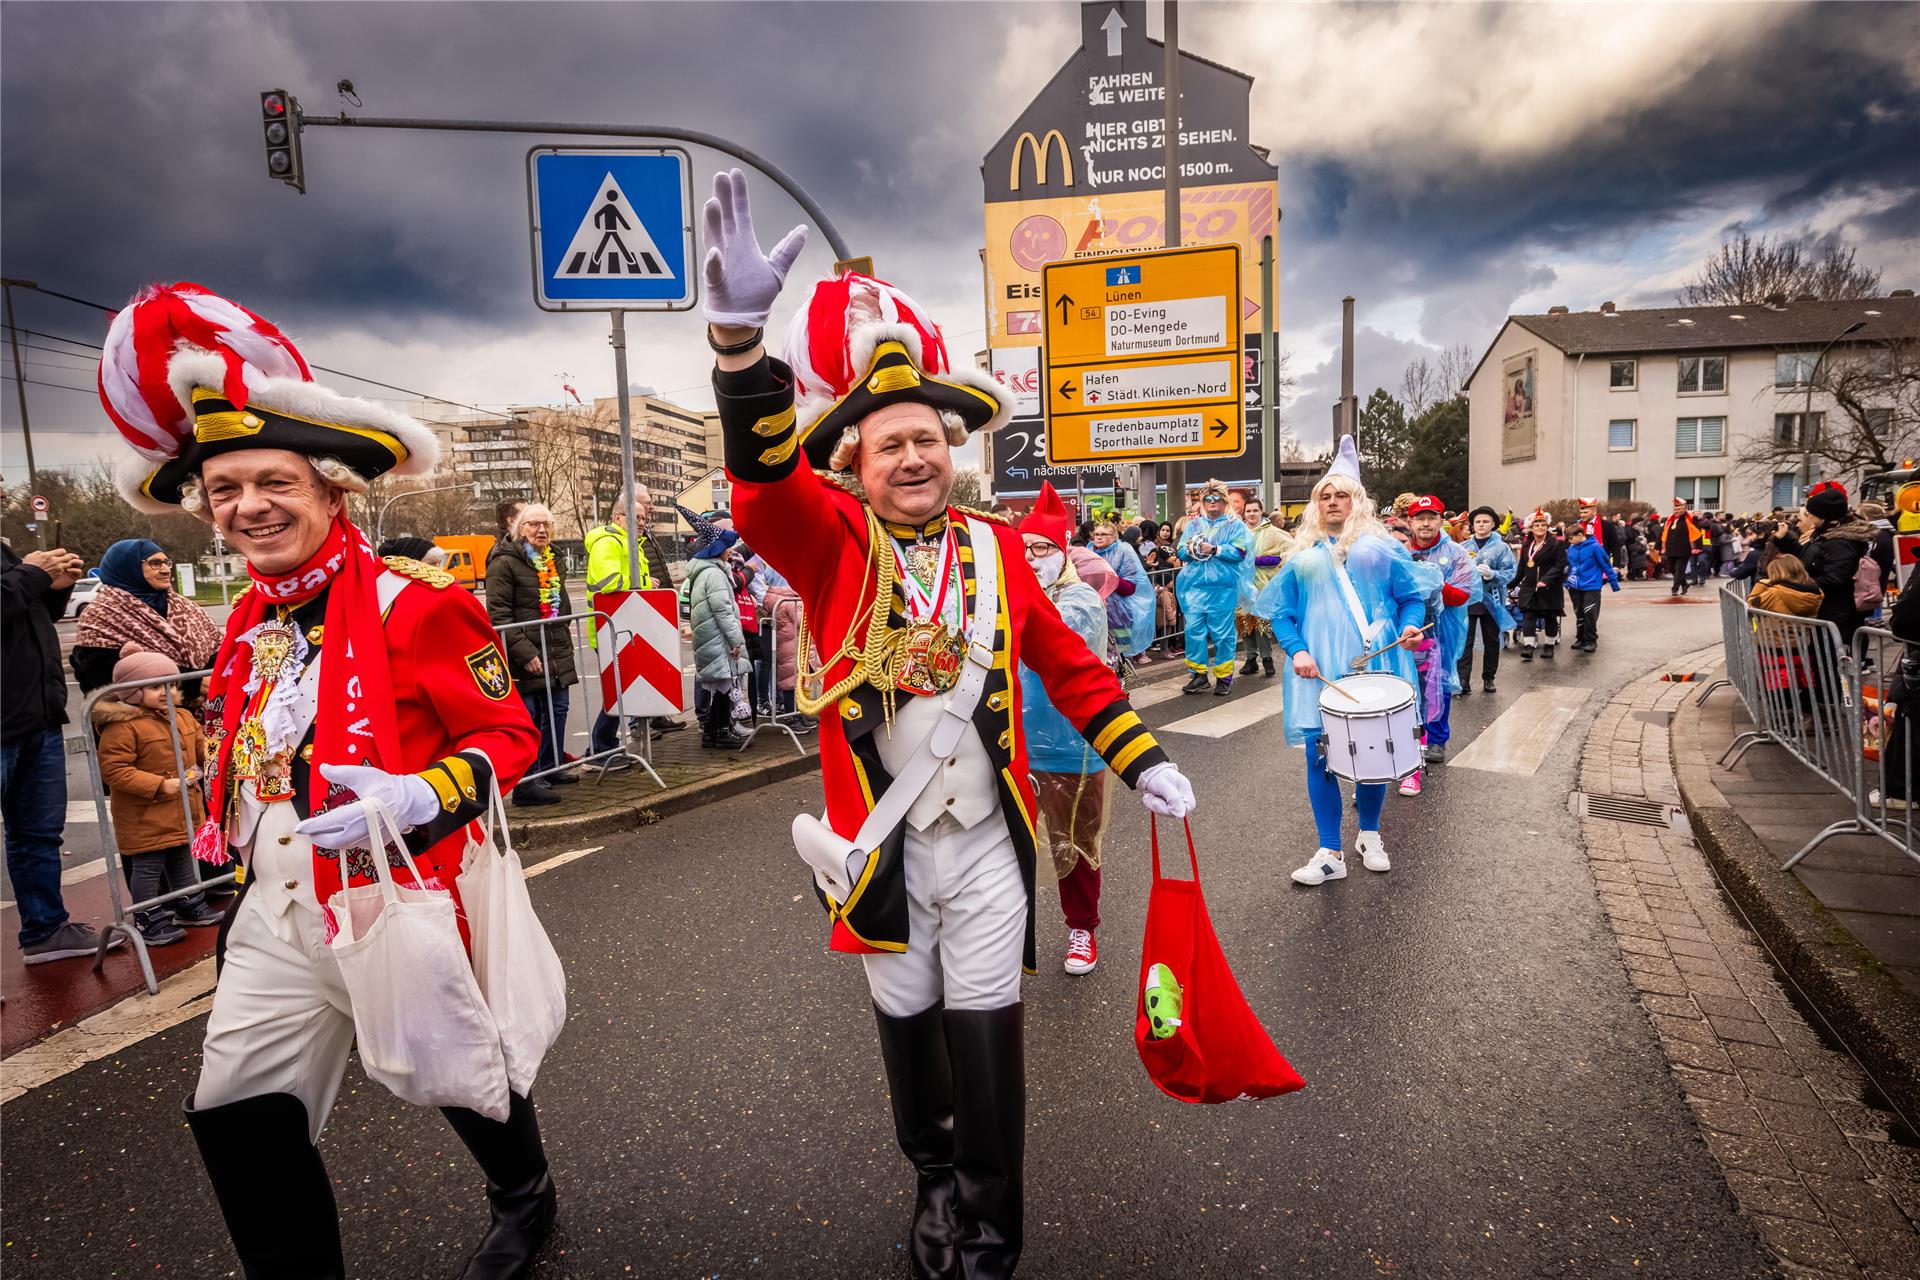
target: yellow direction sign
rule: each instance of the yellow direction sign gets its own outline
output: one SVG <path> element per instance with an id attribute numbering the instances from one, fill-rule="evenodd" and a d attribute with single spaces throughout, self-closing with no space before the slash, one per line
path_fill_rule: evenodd
<path id="1" fill-rule="evenodd" d="M 1049 264 L 1042 272 L 1048 463 L 1059 465 L 1237 456 L 1245 449 L 1238 245 L 1222 244 Z"/>

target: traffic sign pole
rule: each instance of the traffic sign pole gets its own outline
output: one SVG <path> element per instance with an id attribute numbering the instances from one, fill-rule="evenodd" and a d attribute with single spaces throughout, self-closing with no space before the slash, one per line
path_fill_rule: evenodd
<path id="1" fill-rule="evenodd" d="M 1164 150 L 1163 161 L 1165 186 L 1164 243 L 1169 250 L 1182 246 L 1179 127 L 1180 115 L 1180 57 L 1178 45 L 1178 0 L 1163 0 L 1163 81 L 1165 92 L 1165 113 L 1163 127 Z M 1177 521 L 1186 511 L 1186 467 L 1183 459 L 1175 458 L 1168 461 L 1166 477 L 1168 492 L 1168 519 Z"/>
<path id="2" fill-rule="evenodd" d="M 639 568 L 640 545 L 642 533 L 637 526 L 637 505 L 634 487 L 635 483 L 629 383 L 627 367 L 624 310 L 614 309 L 611 314 L 611 342 L 615 355 L 620 448 L 629 562 L 627 584 L 628 590 L 637 590 L 640 579 Z"/>
<path id="3" fill-rule="evenodd" d="M 1263 512 L 1278 514 L 1274 494 L 1277 450 L 1277 431 L 1274 415 L 1275 387 L 1277 376 L 1277 352 L 1273 318 L 1275 297 L 1274 276 L 1275 238 L 1270 234 L 1262 238 L 1261 270 L 1262 316 L 1260 357 L 1261 365 L 1261 466 L 1260 487 Z"/>

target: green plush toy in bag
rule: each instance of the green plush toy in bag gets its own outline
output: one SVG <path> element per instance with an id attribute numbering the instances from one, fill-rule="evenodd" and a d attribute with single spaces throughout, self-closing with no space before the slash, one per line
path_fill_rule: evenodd
<path id="1" fill-rule="evenodd" d="M 1150 1034 L 1156 1039 L 1170 1039 L 1181 1024 L 1183 1001 L 1182 989 L 1168 966 L 1156 963 L 1150 967 L 1144 990 L 1144 1004 L 1150 1027 Z"/>

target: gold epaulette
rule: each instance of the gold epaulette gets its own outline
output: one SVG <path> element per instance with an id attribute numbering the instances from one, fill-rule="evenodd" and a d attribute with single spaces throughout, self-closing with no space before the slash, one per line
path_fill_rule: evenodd
<path id="1" fill-rule="evenodd" d="M 387 556 L 382 558 L 385 565 L 389 570 L 435 589 L 444 589 L 454 584 L 455 578 L 450 572 L 409 557 L 399 556 Z"/>
<path id="2" fill-rule="evenodd" d="M 230 605 L 238 606 L 254 588 L 253 583 L 249 582 L 236 593 L 231 596 Z"/>
<path id="3" fill-rule="evenodd" d="M 969 516 L 977 517 L 992 523 L 1010 527 L 1014 526 L 1012 520 L 1006 516 L 989 511 L 954 504 L 953 509 Z"/>

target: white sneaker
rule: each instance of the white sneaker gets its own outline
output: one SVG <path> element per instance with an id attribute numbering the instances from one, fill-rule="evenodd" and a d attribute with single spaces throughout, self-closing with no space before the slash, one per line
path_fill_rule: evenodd
<path id="1" fill-rule="evenodd" d="M 1308 886 L 1316 886 L 1327 881 L 1345 878 L 1347 874 L 1345 863 L 1339 852 L 1322 847 L 1318 849 L 1306 865 L 1291 872 L 1293 881 Z"/>
<path id="2" fill-rule="evenodd" d="M 1363 865 L 1370 871 L 1382 873 L 1390 871 L 1391 863 L 1383 845 L 1382 837 L 1378 831 L 1362 831 L 1357 834 L 1356 847 L 1362 856 Z"/>

